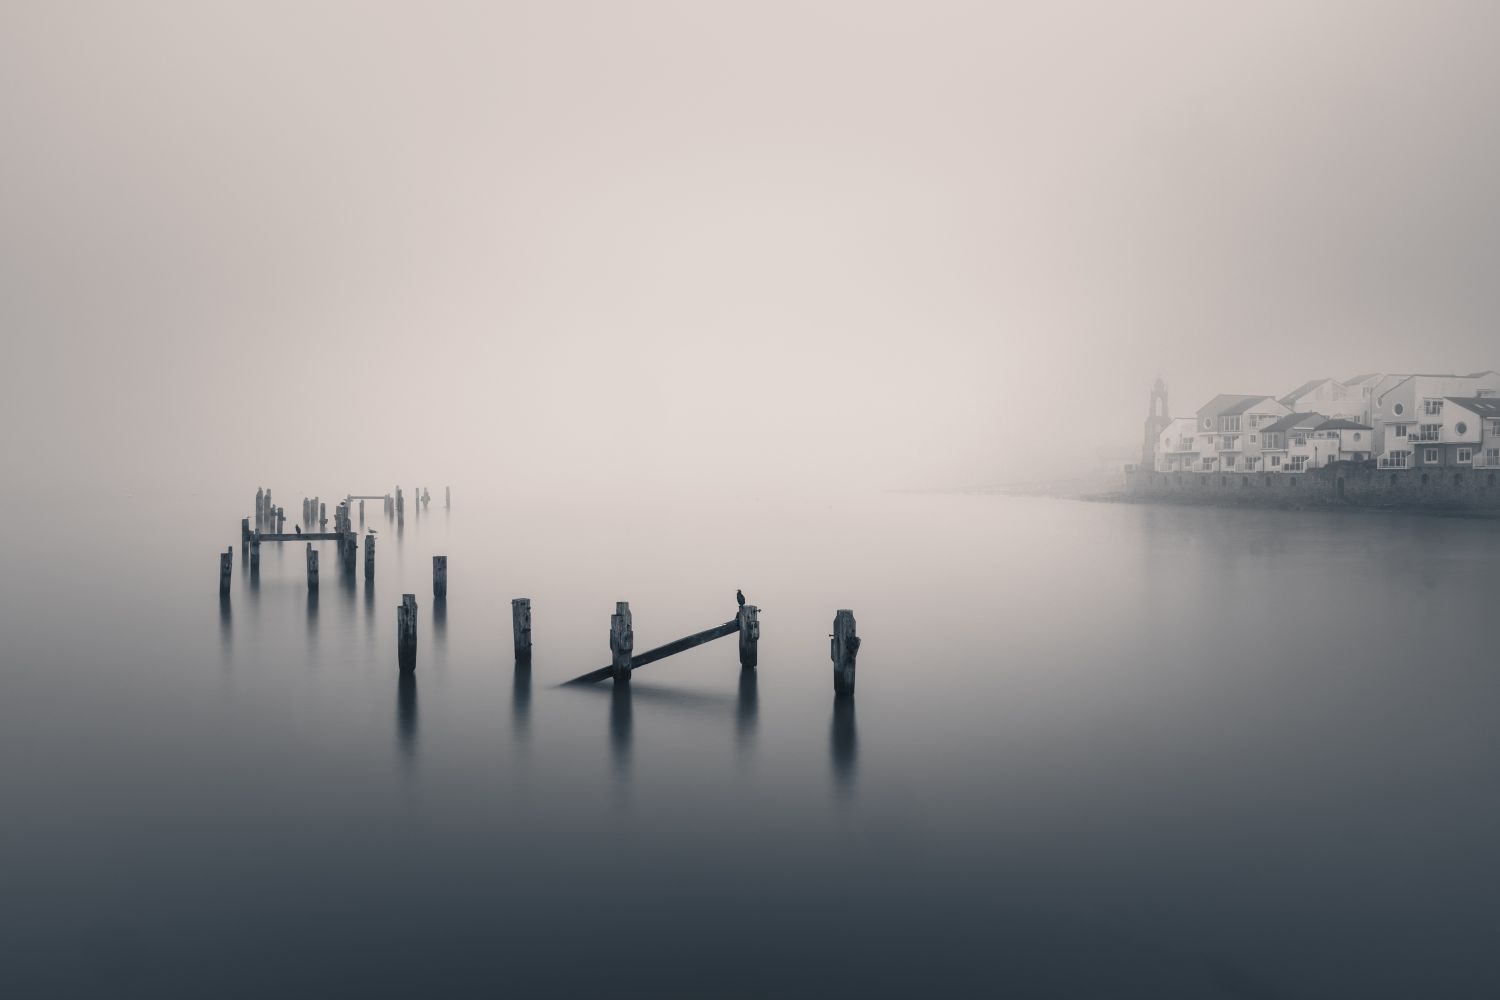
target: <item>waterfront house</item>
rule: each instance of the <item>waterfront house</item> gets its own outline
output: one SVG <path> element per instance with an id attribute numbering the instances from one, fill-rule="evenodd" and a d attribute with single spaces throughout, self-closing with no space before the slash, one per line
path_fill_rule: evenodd
<path id="1" fill-rule="evenodd" d="M 1343 385 L 1360 400 L 1360 411 L 1354 418 L 1373 427 L 1372 402 L 1376 387 L 1389 376 L 1385 373 L 1362 373 L 1343 381 Z"/>
<path id="2" fill-rule="evenodd" d="M 1321 412 L 1330 417 L 1347 417 L 1353 419 L 1363 419 L 1364 401 L 1362 389 L 1348 386 L 1332 378 L 1323 378 L 1308 381 L 1277 400 L 1293 412 Z"/>
<path id="3" fill-rule="evenodd" d="M 1266 472 L 1304 472 L 1310 450 L 1305 449 L 1306 442 L 1318 427 L 1328 421 L 1328 416 L 1315 412 L 1300 412 L 1286 415 L 1259 429 L 1262 467 Z M 1294 445 L 1300 450 L 1296 453 L 1301 457 L 1297 467 L 1293 468 L 1290 449 Z"/>
<path id="4" fill-rule="evenodd" d="M 1406 436 L 1407 448 L 1385 453 L 1389 460 L 1381 466 L 1396 468 L 1395 456 L 1405 451 L 1407 467 L 1443 467 L 1493 469 L 1500 468 L 1500 395 L 1465 397 L 1444 397 L 1439 413 L 1431 417 L 1423 416 L 1424 422 Z"/>
<path id="5" fill-rule="evenodd" d="M 1500 373 L 1487 371 L 1463 375 L 1386 375 L 1377 386 L 1372 398 L 1372 417 L 1369 421 L 1374 437 L 1374 451 L 1382 468 L 1406 468 L 1421 464 L 1444 464 L 1443 431 L 1445 424 L 1444 411 L 1448 397 L 1485 398 L 1500 395 Z M 1432 463 L 1424 462 L 1429 455 L 1435 457 Z"/>
<path id="6" fill-rule="evenodd" d="M 1155 452 L 1157 472 L 1169 472 L 1198 471 L 1199 450 L 1198 446 L 1199 436 L 1196 432 L 1197 422 L 1194 417 L 1179 417 L 1169 420 L 1158 436 Z"/>

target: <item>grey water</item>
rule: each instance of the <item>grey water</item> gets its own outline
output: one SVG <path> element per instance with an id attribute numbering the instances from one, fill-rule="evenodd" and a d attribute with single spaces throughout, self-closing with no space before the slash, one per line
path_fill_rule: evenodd
<path id="1" fill-rule="evenodd" d="M 258 581 L 248 580 L 237 534 L 255 485 L 186 496 L 75 494 L 52 506 L 9 503 L 0 532 L 4 699 L 0 699 L 0 981 L 7 996 L 541 996 L 1494 997 L 1500 982 L 1500 524 L 1388 515 L 1129 506 L 978 495 L 681 496 L 668 504 L 595 494 L 530 501 L 463 491 L 396 525 L 365 507 L 378 536 L 376 581 L 342 580 L 325 542 L 320 593 L 308 595 L 301 544 L 266 544 Z M 558 682 L 608 662 L 608 619 L 616 600 L 631 601 L 638 650 L 732 619 L 737 586 L 763 611 L 759 670 L 742 674 L 732 637 L 641 669 L 627 688 L 559 689 Z M 854 702 L 834 703 L 827 637 L 836 609 L 853 608 L 863 640 Z M 396 672 L 395 608 L 406 591 L 419 600 L 419 667 L 408 681 Z M 516 595 L 533 599 L 535 655 L 528 671 L 512 663 L 509 604 Z M 449 555 L 449 597 L 432 601 L 431 555 Z M 232 594 L 219 600 L 216 552 L 235 546 Z M 272 483 L 291 520 L 301 496 Z"/>

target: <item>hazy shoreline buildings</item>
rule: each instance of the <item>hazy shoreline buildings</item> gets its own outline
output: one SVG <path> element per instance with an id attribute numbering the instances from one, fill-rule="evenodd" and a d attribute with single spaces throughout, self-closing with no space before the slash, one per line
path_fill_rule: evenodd
<path id="1" fill-rule="evenodd" d="M 1170 416 L 1165 385 L 1160 378 L 1153 384 L 1141 466 L 1159 472 L 1242 472 L 1295 474 L 1341 462 L 1370 463 L 1379 469 L 1457 468 L 1500 469 L 1500 372 L 1486 371 L 1464 375 L 1369 373 L 1341 381 L 1330 378 L 1312 379 L 1278 398 L 1267 394 L 1218 394 L 1188 416 Z"/>

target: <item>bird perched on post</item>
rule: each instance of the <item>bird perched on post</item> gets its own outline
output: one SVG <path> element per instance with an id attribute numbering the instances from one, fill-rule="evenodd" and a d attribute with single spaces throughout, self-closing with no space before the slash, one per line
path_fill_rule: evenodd
<path id="1" fill-rule="evenodd" d="M 744 607 L 746 602 L 742 590 L 737 589 L 736 596 L 737 603 L 739 607 Z"/>
<path id="2" fill-rule="evenodd" d="M 296 534 L 300 535 L 302 533 L 301 530 L 300 526 L 294 526 L 295 528 Z"/>

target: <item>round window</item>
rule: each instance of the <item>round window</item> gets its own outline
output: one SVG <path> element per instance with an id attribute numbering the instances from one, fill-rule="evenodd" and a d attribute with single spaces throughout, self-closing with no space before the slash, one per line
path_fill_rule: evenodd
<path id="1" fill-rule="evenodd" d="M 1459 435 L 1467 434 L 1467 424 L 1461 421 L 1456 424 L 1456 430 Z"/>
<path id="2" fill-rule="evenodd" d="M 1204 429 L 1211 429 L 1213 425 L 1212 418 L 1204 418 L 1203 423 Z"/>
<path id="3" fill-rule="evenodd" d="M 1361 440 L 1361 433 L 1357 431 L 1353 433 L 1353 439 L 1356 443 Z"/>
<path id="4" fill-rule="evenodd" d="M 1393 411 L 1395 415 L 1399 416 L 1404 413 L 1404 404 L 1398 402 L 1393 405 Z"/>

